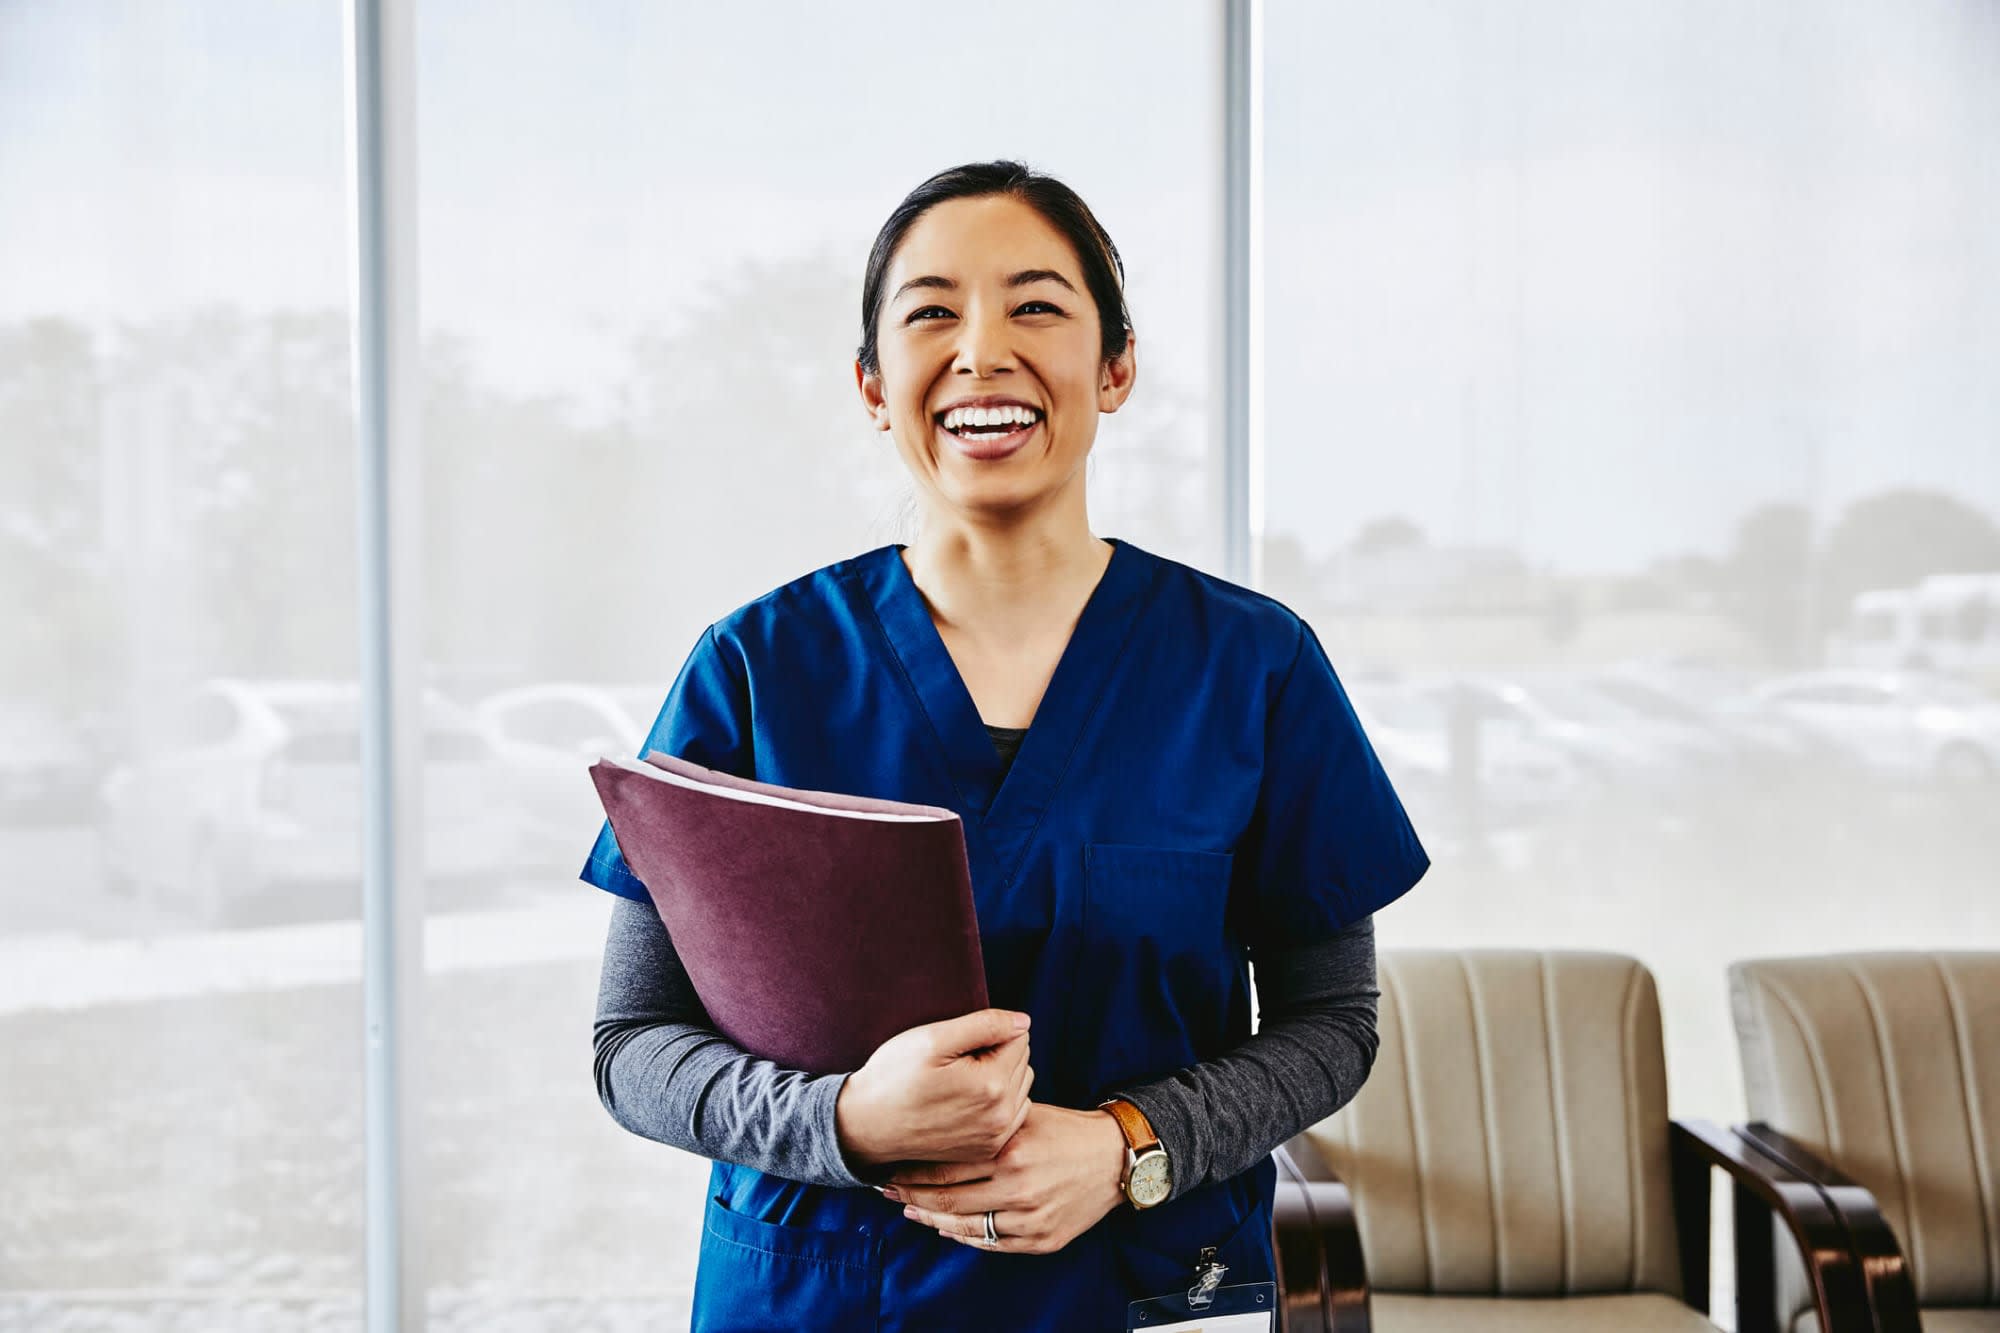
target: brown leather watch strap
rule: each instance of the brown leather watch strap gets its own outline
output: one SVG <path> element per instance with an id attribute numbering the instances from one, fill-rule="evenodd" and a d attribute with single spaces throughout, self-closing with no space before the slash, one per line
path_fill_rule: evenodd
<path id="1" fill-rule="evenodd" d="M 1102 1103 L 1098 1109 L 1109 1111 L 1118 1122 L 1130 1148 L 1136 1153 L 1143 1152 L 1158 1144 L 1158 1137 L 1143 1112 L 1134 1104 L 1123 1099 L 1113 1098 Z"/>

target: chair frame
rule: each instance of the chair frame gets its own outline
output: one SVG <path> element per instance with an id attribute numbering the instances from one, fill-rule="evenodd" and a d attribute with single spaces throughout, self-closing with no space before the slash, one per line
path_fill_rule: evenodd
<path id="1" fill-rule="evenodd" d="M 1878 1237 L 1866 1220 L 1874 1208 L 1864 1189 L 1859 1200 L 1842 1193 L 1843 1208 L 1829 1201 L 1838 1173 L 1804 1172 L 1748 1134 L 1703 1120 L 1669 1120 L 1669 1158 L 1684 1303 L 1702 1314 L 1709 1314 L 1711 1175 L 1716 1168 L 1730 1175 L 1734 1197 L 1735 1279 L 1739 1333 L 1776 1333 L 1775 1258 L 1766 1219 L 1774 1215 L 1785 1221 L 1812 1281 L 1816 1306 L 1826 1333 L 1874 1333 L 1878 1329 L 1915 1333 L 1917 1322 L 1878 1325 L 1861 1253 L 1879 1253 L 1886 1226 Z M 1274 1151 L 1282 1182 L 1274 1205 L 1273 1237 L 1278 1273 L 1280 1327 L 1287 1333 L 1372 1333 L 1369 1288 L 1351 1192 L 1307 1134 L 1299 1134 Z M 1855 1235 L 1867 1236 L 1874 1250 L 1857 1252 Z"/>
<path id="2" fill-rule="evenodd" d="M 1912 1273 L 1892 1230 L 1872 1193 L 1805 1145 L 1761 1120 L 1732 1126 L 1732 1131 L 1755 1145 L 1766 1156 L 1780 1162 L 1798 1176 L 1814 1184 L 1846 1231 L 1850 1250 L 1856 1256 L 1879 1333 L 1920 1333 L 1921 1323 Z"/>

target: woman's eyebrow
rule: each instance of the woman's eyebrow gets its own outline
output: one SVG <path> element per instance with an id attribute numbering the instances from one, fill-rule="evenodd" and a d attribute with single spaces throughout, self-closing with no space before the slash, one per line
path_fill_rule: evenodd
<path id="1" fill-rule="evenodd" d="M 1045 269 L 1025 269 L 1012 274 L 1005 280 L 1005 287 L 1014 288 L 1042 281 L 1054 281 L 1075 294 L 1075 288 L 1058 272 Z M 957 290 L 958 284 L 952 279 L 938 275 L 925 275 L 913 278 L 901 284 L 892 297 L 892 303 L 914 289 L 932 288 L 946 290 Z"/>

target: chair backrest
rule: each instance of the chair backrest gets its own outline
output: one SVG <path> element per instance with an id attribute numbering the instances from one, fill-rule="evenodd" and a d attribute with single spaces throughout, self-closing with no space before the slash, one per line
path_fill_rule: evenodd
<path id="1" fill-rule="evenodd" d="M 1669 1168 L 1666 1082 L 1657 992 L 1651 974 L 1633 958 L 1598 952 L 1505 950 L 1385 950 L 1379 955 L 1381 1044 L 1369 1080 L 1352 1102 L 1307 1133 L 1352 1190 L 1371 1286 L 1378 1290 L 1462 1295 L 1539 1296 L 1648 1290 L 1681 1296 Z"/>
<path id="2" fill-rule="evenodd" d="M 1899 1240 L 1921 1305 L 2000 1305 L 2000 952 L 1900 951 L 1741 961 L 1729 969 L 1730 994 L 1742 1058 L 1748 1113 L 1797 1139 L 1870 1190 Z M 1786 1310 L 1803 1306 L 1803 1275 L 1795 1261 L 1780 1270 Z"/>

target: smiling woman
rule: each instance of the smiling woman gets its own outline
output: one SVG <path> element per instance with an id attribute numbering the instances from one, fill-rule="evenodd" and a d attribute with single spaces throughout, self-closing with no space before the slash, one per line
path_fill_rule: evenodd
<path id="1" fill-rule="evenodd" d="M 1344 1105 L 1363 1085 L 1376 1050 L 1372 913 L 1414 886 L 1430 864 L 1313 630 L 1278 601 L 1089 528 L 1084 481 L 1099 420 L 1133 393 L 1137 360 L 1117 250 L 1073 191 L 1015 162 L 941 172 L 908 196 L 881 231 L 867 269 L 855 383 L 870 421 L 892 437 L 924 500 L 920 541 L 883 546 L 807 573 L 713 622 L 685 662 L 643 746 L 765 782 L 942 805 L 961 814 L 991 1009 L 915 1027 L 883 1043 L 860 1069 L 817 1077 L 755 1058 L 710 1027 L 650 900 L 604 824 L 581 877 L 627 899 L 613 915 L 596 1030 L 597 1089 L 620 1125 L 713 1159 L 694 1302 L 694 1328 L 1122 1328 L 1129 1303 L 1188 1286 L 1205 1251 L 1240 1285 L 1272 1280 L 1273 1147 Z M 1261 1025 L 1250 1030 L 1252 960 Z"/>
<path id="2" fill-rule="evenodd" d="M 1095 441 L 1099 414 L 1118 410 L 1132 390 L 1136 374 L 1136 339 L 1125 303 L 1123 266 L 1114 243 L 1067 185 L 1012 164 L 988 164 L 939 174 L 904 200 L 884 226 L 870 256 L 863 287 L 863 337 L 856 358 L 857 383 L 876 429 L 893 432 L 906 464 L 934 502 L 962 512 L 1036 500 L 1071 523 L 1083 515 L 1083 463 Z"/>

